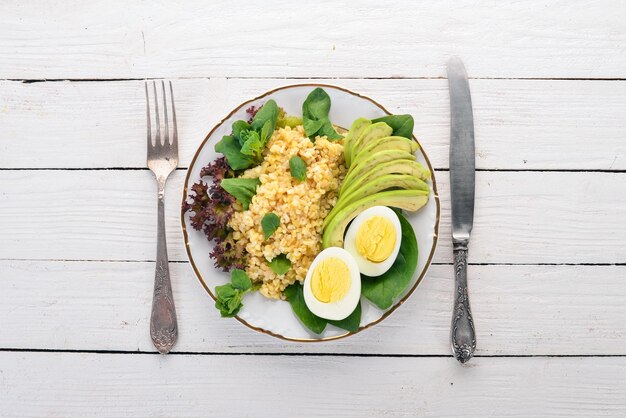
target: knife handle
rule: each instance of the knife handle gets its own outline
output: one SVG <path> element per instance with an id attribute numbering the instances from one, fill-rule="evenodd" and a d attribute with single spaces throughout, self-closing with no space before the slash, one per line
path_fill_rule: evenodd
<path id="1" fill-rule="evenodd" d="M 465 363 L 475 354 L 476 342 L 475 332 L 468 294 L 467 273 L 467 242 L 454 242 L 453 250 L 454 254 L 455 283 L 454 302 L 454 306 L 451 329 L 451 344 L 453 353 L 458 362 Z"/>

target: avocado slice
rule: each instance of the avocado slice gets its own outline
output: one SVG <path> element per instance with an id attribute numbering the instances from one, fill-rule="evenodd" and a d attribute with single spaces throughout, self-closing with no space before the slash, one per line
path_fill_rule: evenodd
<path id="1" fill-rule="evenodd" d="M 390 136 L 393 130 L 387 124 L 383 122 L 375 123 L 370 125 L 365 128 L 360 136 L 355 140 L 350 142 L 350 148 L 349 153 L 345 153 L 345 148 L 344 152 L 346 159 L 346 163 L 347 167 L 350 167 L 353 161 L 354 151 L 359 148 L 363 144 L 369 143 L 372 140 Z"/>
<path id="2" fill-rule="evenodd" d="M 350 193 L 342 195 L 335 206 L 326 217 L 323 224 L 323 228 L 331 221 L 335 214 L 348 205 L 353 202 L 364 198 L 370 195 L 389 189 L 418 190 L 429 192 L 430 186 L 422 180 L 414 176 L 405 174 L 386 174 L 388 175 L 379 176 L 357 188 Z"/>
<path id="3" fill-rule="evenodd" d="M 369 119 L 361 118 L 357 118 L 353 123 L 344 140 L 344 155 L 347 162 L 347 160 L 351 154 L 351 149 L 354 142 L 359 138 L 366 128 L 370 126 L 372 123 Z"/>
<path id="4" fill-rule="evenodd" d="M 390 174 L 404 174 L 411 175 L 425 181 L 429 180 L 431 176 L 430 172 L 417 161 L 403 160 L 394 160 L 378 165 L 375 169 L 352 178 L 350 184 L 346 184 L 344 188 L 342 183 L 342 196 L 351 193 L 362 185 L 378 177 Z"/>
<path id="5" fill-rule="evenodd" d="M 351 180 L 362 174 L 370 171 L 376 169 L 378 165 L 389 161 L 398 160 L 415 160 L 415 155 L 409 153 L 401 150 L 384 150 L 368 156 L 364 156 L 360 161 L 351 167 L 343 181 L 340 191 L 340 195 L 346 187 L 350 184 Z"/>
<path id="6" fill-rule="evenodd" d="M 346 227 L 359 213 L 371 207 L 380 205 L 400 208 L 411 211 L 416 211 L 427 203 L 429 192 L 421 190 L 392 190 L 377 193 L 352 203 L 341 210 L 335 215 L 325 228 L 323 233 L 322 244 L 323 248 L 334 247 L 343 247 L 343 240 Z"/>
<path id="7" fill-rule="evenodd" d="M 361 155 L 365 156 L 370 155 L 376 152 L 385 150 L 398 149 L 403 150 L 412 154 L 416 152 L 419 147 L 417 142 L 398 136 L 390 136 L 371 141 L 367 144 L 359 143 L 360 147 L 352 149 L 352 161 L 355 165 L 357 163 Z"/>

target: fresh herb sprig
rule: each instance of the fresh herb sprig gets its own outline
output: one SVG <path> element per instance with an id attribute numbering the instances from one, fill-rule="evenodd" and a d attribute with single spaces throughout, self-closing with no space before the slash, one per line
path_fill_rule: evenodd
<path id="1" fill-rule="evenodd" d="M 243 120 L 238 120 L 233 123 L 232 128 L 232 134 L 224 136 L 221 141 L 215 145 L 215 150 L 225 155 L 229 165 L 234 170 L 242 170 L 260 164 L 263 158 L 262 154 L 264 149 L 276 126 L 279 113 L 279 108 L 274 100 L 269 100 L 256 112 L 250 124 Z"/>
<path id="2" fill-rule="evenodd" d="M 215 288 L 217 299 L 214 306 L 219 310 L 222 317 L 232 317 L 236 316 L 243 306 L 242 300 L 244 295 L 249 292 L 258 290 L 259 284 L 253 285 L 250 279 L 244 271 L 240 269 L 234 269 L 231 273 L 231 282 Z"/>

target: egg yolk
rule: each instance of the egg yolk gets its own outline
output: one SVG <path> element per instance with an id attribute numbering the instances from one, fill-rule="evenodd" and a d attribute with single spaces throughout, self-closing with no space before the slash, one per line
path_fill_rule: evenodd
<path id="1" fill-rule="evenodd" d="M 330 257 L 320 261 L 315 268 L 311 277 L 311 290 L 316 299 L 324 303 L 331 303 L 342 299 L 348 291 L 351 285 L 351 277 L 349 269 L 347 265 L 343 260 L 334 257 Z"/>
<path id="2" fill-rule="evenodd" d="M 366 259 L 373 262 L 381 262 L 387 259 L 392 253 L 396 243 L 396 231 L 391 221 L 381 216 L 373 216 L 363 223 L 356 234 L 356 249 Z"/>

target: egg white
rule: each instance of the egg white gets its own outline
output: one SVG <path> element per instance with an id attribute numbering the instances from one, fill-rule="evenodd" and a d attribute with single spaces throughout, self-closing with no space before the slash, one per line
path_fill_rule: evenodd
<path id="1" fill-rule="evenodd" d="M 339 247 L 330 247 L 319 253 L 310 266 L 305 279 L 303 287 L 303 292 L 305 303 L 312 313 L 322 318 L 330 320 L 340 320 L 344 319 L 352 313 L 356 307 L 360 299 L 361 289 L 361 279 L 358 266 L 353 257 L 346 251 Z M 311 279 L 313 272 L 318 264 L 323 260 L 331 257 L 340 259 L 346 263 L 351 277 L 351 283 L 347 292 L 343 298 L 334 302 L 326 303 L 319 301 L 314 295 L 311 288 Z"/>
<path id="2" fill-rule="evenodd" d="M 402 237 L 401 232 L 401 225 L 397 215 L 391 208 L 384 206 L 374 206 L 360 213 L 352 222 L 347 231 L 344 243 L 344 249 L 351 254 L 356 261 L 360 272 L 366 276 L 375 277 L 382 275 L 391 267 L 396 259 L 399 252 Z M 396 235 L 396 241 L 392 252 L 388 258 L 381 262 L 372 262 L 360 254 L 356 246 L 356 237 L 359 230 L 366 221 L 375 216 L 380 216 L 390 221 L 394 228 Z"/>

